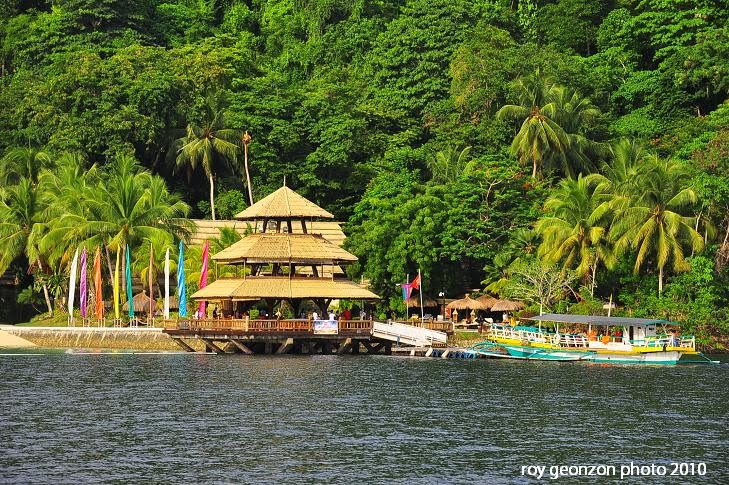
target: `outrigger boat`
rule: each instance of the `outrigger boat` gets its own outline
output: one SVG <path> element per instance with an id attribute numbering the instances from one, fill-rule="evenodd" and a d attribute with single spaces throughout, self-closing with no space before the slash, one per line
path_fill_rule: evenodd
<path id="1" fill-rule="evenodd" d="M 676 364 L 686 355 L 685 361 L 695 363 L 715 363 L 696 350 L 694 336 L 677 336 L 674 331 L 667 331 L 667 326 L 676 326 L 674 322 L 658 319 L 552 314 L 546 314 L 525 319 L 535 322 L 538 326 L 495 324 L 488 329 L 486 335 L 487 340 L 473 347 L 472 351 L 492 357 L 501 357 L 522 359 L 632 364 Z M 573 331 L 577 327 L 585 327 L 586 332 L 568 333 L 559 331 L 559 324 L 568 324 Z M 554 324 L 554 330 L 543 328 L 542 323 Z M 610 328 L 617 331 L 610 337 Z"/>

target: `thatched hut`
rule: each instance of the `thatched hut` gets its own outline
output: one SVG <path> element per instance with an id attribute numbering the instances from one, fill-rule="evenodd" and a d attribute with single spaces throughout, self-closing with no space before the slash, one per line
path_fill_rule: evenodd
<path id="1" fill-rule="evenodd" d="M 500 301 L 496 298 L 490 295 L 486 294 L 484 294 L 475 299 L 477 301 L 487 306 L 488 307 L 487 309 L 491 310 L 494 304 Z"/>
<path id="2" fill-rule="evenodd" d="M 133 308 L 135 313 L 148 313 L 150 306 L 151 301 L 153 309 L 156 308 L 156 303 L 147 295 L 145 290 L 133 296 L 133 304 Z M 123 310 L 128 312 L 129 306 L 128 301 L 124 303 Z"/>
<path id="3" fill-rule="evenodd" d="M 491 311 L 498 312 L 511 312 L 523 309 L 525 308 L 525 304 L 519 301 L 507 300 L 499 300 L 491 306 Z"/>
<path id="4" fill-rule="evenodd" d="M 471 299 L 467 293 L 463 299 L 454 300 L 446 306 L 447 309 L 454 310 L 488 310 L 489 308 L 484 304 L 475 299 Z"/>
<path id="5" fill-rule="evenodd" d="M 420 307 L 421 303 L 419 295 L 409 297 L 405 302 L 407 308 Z M 422 306 L 426 308 L 434 308 L 438 307 L 438 303 L 435 299 L 425 296 L 423 296 Z"/>

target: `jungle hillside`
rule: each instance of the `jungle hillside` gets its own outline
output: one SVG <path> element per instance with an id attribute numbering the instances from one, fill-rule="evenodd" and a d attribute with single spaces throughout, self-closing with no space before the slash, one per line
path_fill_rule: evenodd
<path id="1" fill-rule="evenodd" d="M 71 259 L 78 246 L 100 247 L 107 281 L 115 258 L 124 247 L 172 247 L 190 236 L 190 218 L 227 219 L 284 184 L 335 214 L 349 236 L 345 247 L 360 258 L 348 276 L 367 280 L 384 301 L 378 309 L 405 313 L 399 285 L 422 271 L 424 293 L 430 297 L 485 293 L 526 301 L 532 310 L 600 313 L 611 298 L 617 307 L 613 314 L 664 318 L 680 322 L 704 344 L 721 345 L 729 331 L 729 8 L 720 0 L 309 0 L 83 0 L 23 1 L 0 0 L 0 272 L 15 277 L 21 302 L 37 305 L 41 311 L 61 311 Z M 140 250 L 131 265 L 142 278 L 149 269 L 149 255 Z"/>

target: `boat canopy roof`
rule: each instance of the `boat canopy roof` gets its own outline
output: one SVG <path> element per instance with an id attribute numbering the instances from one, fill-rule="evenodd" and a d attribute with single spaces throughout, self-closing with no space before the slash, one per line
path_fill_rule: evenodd
<path id="1" fill-rule="evenodd" d="M 628 317 L 611 317 L 603 316 L 581 315 L 556 314 L 551 313 L 531 317 L 523 319 L 528 320 L 544 322 L 573 323 L 577 323 L 607 326 L 640 326 L 660 324 L 676 324 L 665 319 L 651 319 Z"/>

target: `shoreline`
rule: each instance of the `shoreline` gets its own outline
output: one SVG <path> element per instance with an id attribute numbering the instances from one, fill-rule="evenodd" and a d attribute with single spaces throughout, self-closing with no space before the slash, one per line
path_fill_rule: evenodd
<path id="1" fill-rule="evenodd" d="M 0 339 L 0 348 L 61 348 L 84 349 L 118 349 L 144 351 L 178 351 L 182 350 L 168 335 L 163 333 L 161 328 L 121 328 L 99 327 L 21 327 L 10 325 L 0 325 L 0 334 L 6 334 L 8 339 Z M 4 345 L 6 341 L 25 342 L 30 345 L 19 346 Z M 196 350 L 203 351 L 205 346 L 201 344 Z"/>

